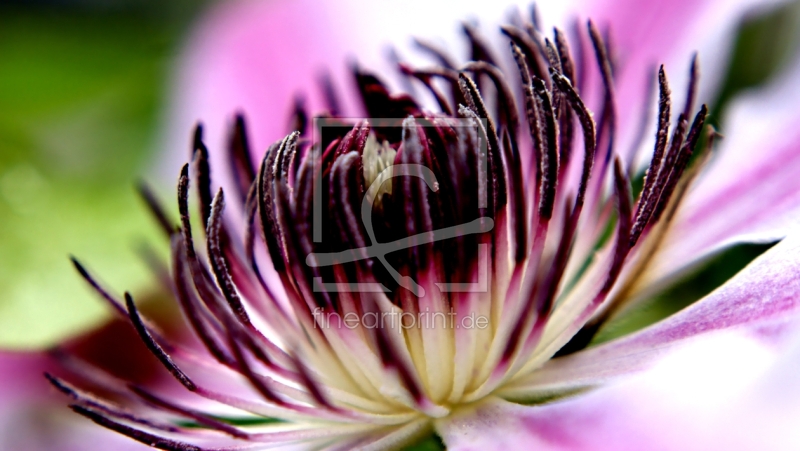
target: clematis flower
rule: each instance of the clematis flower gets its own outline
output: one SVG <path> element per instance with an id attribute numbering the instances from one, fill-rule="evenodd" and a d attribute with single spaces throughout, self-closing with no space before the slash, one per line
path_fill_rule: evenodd
<path id="1" fill-rule="evenodd" d="M 630 185 L 640 158 L 637 123 L 646 99 L 628 100 L 631 92 L 645 92 L 632 68 L 652 56 L 632 52 L 622 68 L 616 64 L 614 47 L 593 22 L 569 33 L 556 29 L 552 35 L 522 17 L 503 28 L 506 44 L 494 48 L 475 26 L 465 26 L 473 61 L 461 64 L 448 53 L 423 44 L 438 60 L 437 66 L 400 65 L 401 72 L 432 96 L 393 94 L 378 76 L 359 67 L 353 69 L 358 98 L 369 117 L 355 120 L 344 115 L 332 84 L 324 84 L 328 100 L 314 122 L 299 103 L 287 118 L 278 110 L 264 129 L 294 129 L 259 154 L 248 131 L 258 132 L 261 123 L 236 117 L 224 152 L 207 149 L 200 126 L 194 132 L 192 164 L 182 167 L 178 185 L 180 224 L 177 230 L 154 198 L 149 202 L 171 242 L 170 284 L 196 339 L 176 339 L 142 316 L 130 294 L 118 299 L 77 262 L 81 275 L 128 321 L 175 382 L 149 385 L 105 373 L 74 356 L 60 355 L 63 377 L 47 373 L 52 386 L 71 398 L 73 410 L 106 428 L 159 449 L 397 449 L 435 431 L 449 449 L 553 448 L 570 449 L 630 449 L 658 443 L 659 434 L 608 439 L 608 428 L 632 426 L 623 414 L 631 415 L 631 394 L 616 380 L 650 367 L 669 351 L 713 330 L 734 329 L 783 342 L 766 332 L 797 312 L 796 239 L 785 239 L 730 282 L 691 307 L 647 329 L 599 346 L 586 347 L 604 322 L 707 254 L 742 238 L 772 240 L 788 235 L 798 203 L 789 189 L 794 141 L 780 142 L 764 161 L 734 174 L 741 153 L 710 158 L 717 133 L 706 126 L 707 108 L 696 106 L 700 90 L 697 60 L 686 59 L 687 86 L 671 89 L 664 66 L 654 76 L 658 98 L 649 163 L 641 191 L 634 199 Z M 752 117 L 740 114 L 728 136 L 753 128 Z M 213 194 L 211 177 L 231 171 L 228 187 Z M 748 214 L 721 227 L 706 227 L 746 206 Z M 189 186 L 195 186 L 199 214 L 190 215 Z M 631 393 L 647 392 L 647 381 L 631 385 Z M 758 123 L 763 131 L 787 122 Z M 225 213 L 226 197 L 235 207 L 235 214 Z M 778 188 L 774 177 L 787 177 Z"/>

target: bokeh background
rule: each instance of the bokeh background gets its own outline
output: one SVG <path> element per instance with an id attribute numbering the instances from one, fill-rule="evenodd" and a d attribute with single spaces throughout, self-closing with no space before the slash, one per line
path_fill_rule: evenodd
<path id="1" fill-rule="evenodd" d="M 208 4 L 196 1 L 120 0 L 40 1 L 0 2 L 0 347 L 41 347 L 102 321 L 108 313 L 75 275 L 67 256 L 74 254 L 101 272 L 103 279 L 114 286 L 146 290 L 151 279 L 147 267 L 137 255 L 143 243 L 154 242 L 155 230 L 133 188 L 140 177 L 147 179 L 161 152 L 160 135 L 174 63 L 193 21 Z"/>
<path id="2" fill-rule="evenodd" d="M 196 21 L 214 4 L 206 0 L 59 0 L 0 1 L 0 348 L 39 349 L 80 332 L 107 319 L 108 312 L 75 274 L 68 257 L 77 254 L 111 286 L 131 290 L 140 297 L 159 292 L 158 286 L 140 255 L 150 245 L 158 252 L 167 252 L 134 187 L 139 180 L 148 180 L 169 200 L 173 189 L 158 167 L 167 153 L 181 150 L 165 149 L 165 126 L 180 53 Z M 771 75 L 796 54 L 800 40 L 800 3 L 795 2 L 741 24 L 727 80 L 711 111 L 717 119 L 736 92 L 768 82 Z M 601 341 L 661 318 L 708 293 L 765 250 L 766 246 L 740 246 L 722 254 L 685 280 L 603 331 L 597 338 Z"/>

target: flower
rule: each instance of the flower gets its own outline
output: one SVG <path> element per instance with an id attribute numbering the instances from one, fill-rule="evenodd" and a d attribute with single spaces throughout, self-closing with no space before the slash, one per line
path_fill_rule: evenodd
<path id="1" fill-rule="evenodd" d="M 691 308 L 633 337 L 584 350 L 593 330 L 653 274 L 647 273 L 680 225 L 682 196 L 704 160 L 684 172 L 703 129 L 705 108 L 694 114 L 695 76 L 677 122 L 670 126 L 671 97 L 664 70 L 659 73 L 660 106 L 656 150 L 638 203 L 629 198 L 628 173 L 634 167 L 614 154 L 615 103 L 609 47 L 593 25 L 586 33 L 597 61 L 604 100 L 596 125 L 585 103 L 578 73 L 563 32 L 546 41 L 540 32 L 508 28 L 525 95 L 515 97 L 510 74 L 502 74 L 487 60 L 494 53 L 473 29 L 469 32 L 476 58 L 459 73 L 452 67 L 421 70 L 405 65 L 404 71 L 430 87 L 444 114 L 427 113 L 409 96 L 394 96 L 373 76 L 360 70 L 355 73 L 370 120 L 353 124 L 333 117 L 313 142 L 294 132 L 269 148 L 258 173 L 251 164 L 243 118 L 236 121 L 230 147 L 238 193 L 247 231 L 240 237 L 231 217 L 223 219 L 223 191 L 212 198 L 208 154 L 198 129 L 194 144 L 195 175 L 208 262 L 195 251 L 188 205 L 189 167 L 185 166 L 179 181 L 180 233 L 164 222 L 173 244 L 173 281 L 179 303 L 205 348 L 169 340 L 140 315 L 130 295 L 122 302 L 101 288 L 81 266 L 81 272 L 119 312 L 127 316 L 146 345 L 191 396 L 112 381 L 88 371 L 68 380 L 49 376 L 54 386 L 75 400 L 73 409 L 106 427 L 165 450 L 237 445 L 245 449 L 280 443 L 338 448 L 397 447 L 435 428 L 450 448 L 465 449 L 481 440 L 505 440 L 512 445 L 553 438 L 543 417 L 595 395 L 577 395 L 563 402 L 531 407 L 511 404 L 502 399 L 536 401 L 538 397 L 563 394 L 642 367 L 663 352 L 646 352 L 706 330 L 783 316 L 797 305 L 781 291 L 791 288 L 792 273 L 774 273 L 794 266 L 792 240 L 783 243 L 753 266 L 743 278 L 762 278 L 759 303 L 740 294 L 755 284 L 733 282 Z M 408 312 L 452 314 L 458 323 L 476 313 L 470 327 L 430 327 L 402 322 Z M 124 400 L 125 409 L 68 383 L 85 378 L 112 394 L 105 399 Z M 277 277 L 271 277 L 253 247 L 260 230 Z M 488 268 L 490 289 L 448 291 L 436 283 L 483 285 L 482 268 Z M 516 123 L 514 101 L 524 102 L 531 143 L 524 142 L 524 125 Z M 370 255 L 378 235 L 381 243 L 395 239 L 400 252 Z M 366 199 L 375 229 L 357 221 L 363 193 Z M 429 82 L 439 76 L 451 84 L 453 100 Z M 360 283 L 380 292 L 332 291 Z M 389 328 L 371 327 L 366 319 L 388 316 Z M 314 214 L 321 214 L 322 242 L 314 239 Z M 290 123 L 303 130 L 305 115 L 300 107 Z M 223 405 L 251 414 L 236 418 Z M 443 241 L 437 232 L 451 229 L 455 235 Z M 614 238 L 602 239 L 607 226 L 616 229 Z M 403 119 L 385 124 L 374 120 L 386 117 Z M 787 260 L 781 265 L 763 263 L 775 258 Z M 533 146 L 532 158 L 526 158 L 525 145 Z M 569 111 L 578 119 L 570 128 Z M 608 196 L 605 181 L 614 181 Z M 355 312 L 354 328 L 347 320 Z"/>

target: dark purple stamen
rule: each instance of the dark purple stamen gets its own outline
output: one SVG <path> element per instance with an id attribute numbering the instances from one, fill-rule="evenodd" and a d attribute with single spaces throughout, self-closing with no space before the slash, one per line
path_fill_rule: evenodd
<path id="1" fill-rule="evenodd" d="M 130 390 L 147 403 L 158 409 L 162 409 L 195 421 L 199 424 L 222 432 L 236 438 L 246 440 L 251 435 L 241 430 L 202 412 L 181 406 L 169 400 L 154 394 L 141 387 L 135 386 L 129 386 Z"/>
<path id="2" fill-rule="evenodd" d="M 199 201 L 202 223 L 205 229 L 207 227 L 209 218 L 212 198 L 211 191 L 211 178 L 208 150 L 203 141 L 203 128 L 202 124 L 197 124 L 194 135 L 193 155 L 192 159 L 195 172 L 197 175 Z"/>
<path id="3" fill-rule="evenodd" d="M 593 45 L 596 58 L 598 62 L 606 94 L 605 95 L 603 111 L 601 119 L 602 124 L 598 129 L 598 142 L 602 142 L 604 137 L 607 143 L 607 150 L 603 162 L 604 166 L 603 171 L 605 171 L 605 166 L 610 160 L 612 156 L 616 130 L 617 111 L 615 90 L 614 85 L 612 64 L 609 55 L 608 49 L 604 40 L 596 26 L 591 20 L 588 23 L 589 34 Z"/>
<path id="4" fill-rule="evenodd" d="M 213 271 L 218 285 L 221 289 L 224 296 L 235 315 L 244 325 L 251 326 L 250 319 L 239 296 L 236 291 L 229 271 L 220 247 L 220 232 L 222 217 L 222 213 L 224 209 L 224 196 L 221 188 L 215 196 L 212 205 L 210 218 L 207 231 L 207 249 Z"/>
<path id="5" fill-rule="evenodd" d="M 175 378 L 179 382 L 190 391 L 196 391 L 197 387 L 178 367 L 171 358 L 155 340 L 141 318 L 132 298 L 129 293 L 125 293 L 125 299 L 130 319 L 136 331 L 144 343 L 148 348 L 170 372 Z"/>
<path id="6" fill-rule="evenodd" d="M 70 408 L 77 413 L 91 420 L 99 425 L 129 437 L 146 445 L 158 449 L 168 451 L 204 451 L 204 449 L 193 445 L 160 437 L 150 433 L 136 429 L 110 419 L 101 413 L 89 408 L 78 405 L 70 405 Z M 205 449 L 205 451 L 213 451 L 210 449 Z"/>
<path id="7" fill-rule="evenodd" d="M 540 78 L 545 78 L 547 75 L 547 65 L 546 60 L 541 53 L 538 46 L 529 34 L 525 33 L 524 31 L 512 26 L 504 26 L 500 28 L 504 34 L 510 38 L 515 45 L 519 47 L 525 56 L 528 67 L 532 70 L 534 75 Z"/>
<path id="8" fill-rule="evenodd" d="M 163 206 L 149 185 L 142 181 L 137 185 L 137 189 L 140 195 L 147 205 L 151 213 L 156 220 L 160 228 L 168 238 L 176 229 L 174 224 L 170 219 Z"/>
<path id="9" fill-rule="evenodd" d="M 236 115 L 233 128 L 228 140 L 228 158 L 231 163 L 231 172 L 240 197 L 241 202 L 245 202 L 251 187 L 255 179 L 256 173 L 251 159 L 252 151 L 250 147 L 244 116 L 240 113 Z"/>

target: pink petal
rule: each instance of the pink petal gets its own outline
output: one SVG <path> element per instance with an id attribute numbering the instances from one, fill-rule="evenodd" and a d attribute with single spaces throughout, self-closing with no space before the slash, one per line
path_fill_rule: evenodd
<path id="1" fill-rule="evenodd" d="M 561 358 L 551 360 L 543 367 L 505 390 L 514 397 L 527 396 L 599 384 L 615 377 L 640 371 L 650 366 L 675 345 L 717 330 L 746 328 L 766 338 L 778 337 L 787 328 L 782 324 L 789 318 L 793 318 L 800 314 L 800 235 L 794 234 L 770 249 L 728 282 L 698 302 L 670 317 L 637 333 Z"/>
<path id="2" fill-rule="evenodd" d="M 295 2 L 279 1 L 262 2 L 252 1 L 223 2 L 213 6 L 191 36 L 188 47 L 180 63 L 181 68 L 176 85 L 176 101 L 169 130 L 175 133 L 167 138 L 173 160 L 182 164 L 189 156 L 190 133 L 195 123 L 201 120 L 206 126 L 206 141 L 212 150 L 212 167 L 225 168 L 222 157 L 228 128 L 236 112 L 243 111 L 247 116 L 252 147 L 260 155 L 267 146 L 287 133 L 294 95 L 303 91 L 308 92 L 315 89 L 320 71 L 329 61 L 339 61 L 335 67 L 330 67 L 337 75 L 343 71 L 345 52 L 340 33 L 334 31 L 348 21 L 346 9 L 337 9 L 332 5 L 303 0 Z M 310 107 L 320 108 L 320 93 L 315 92 Z M 169 175 L 171 180 L 177 172 L 177 163 Z M 341 20 L 329 20 L 335 16 Z"/>
<path id="3" fill-rule="evenodd" d="M 585 6 L 577 8 L 582 17 L 590 18 L 601 27 L 608 27 L 617 69 L 615 73 L 620 138 L 616 149 L 623 157 L 630 152 L 638 134 L 644 103 L 644 96 L 659 64 L 665 65 L 673 95 L 673 117 L 683 110 L 688 86 L 690 60 L 694 52 L 698 52 L 701 71 L 698 104 L 713 102 L 723 81 L 734 41 L 736 29 L 745 16 L 762 13 L 781 1 L 735 0 L 710 0 L 696 1 L 686 0 L 664 1 L 610 0 L 584 0 Z M 647 130 L 647 137 L 641 149 L 640 160 L 649 161 L 654 142 L 656 102 L 653 100 L 649 113 L 650 121 Z"/>
<path id="4" fill-rule="evenodd" d="M 7 450 L 42 451 L 83 451 L 89 448 L 126 451 L 148 449 L 147 447 L 103 428 L 99 427 L 75 414 L 67 407 L 69 400 L 53 389 L 44 377 L 44 371 L 54 371 L 56 365 L 43 353 L 22 353 L 0 352 L 0 449 Z"/>
<path id="5" fill-rule="evenodd" d="M 494 399 L 457 413 L 453 417 L 437 422 L 437 429 L 450 451 L 522 449 L 551 450 L 698 450 L 719 449 L 734 450 L 763 449 L 774 450 L 793 449 L 798 443 L 794 428 L 800 411 L 786 407 L 798 401 L 797 391 L 780 406 L 772 398 L 766 403 L 751 403 L 750 395 L 763 393 L 759 389 L 774 372 L 786 369 L 774 348 L 743 334 L 723 333 L 709 336 L 675 350 L 651 370 L 599 389 L 545 405 L 525 406 Z M 762 414 L 773 420 L 778 412 L 794 414 L 775 424 L 763 420 Z"/>
<path id="6" fill-rule="evenodd" d="M 418 36 L 445 42 L 454 55 L 463 61 L 467 54 L 467 43 L 459 25 L 464 19 L 479 18 L 485 34 L 499 38 L 498 24 L 505 21 L 509 8 L 475 0 L 466 2 L 413 0 L 401 2 L 371 2 L 360 0 L 346 0 L 330 4 L 306 0 L 292 1 L 280 0 L 265 2 L 250 0 L 221 2 L 213 6 L 193 32 L 179 64 L 166 143 L 170 158 L 166 178 L 171 180 L 188 157 L 191 130 L 198 119 L 206 125 L 206 141 L 212 152 L 212 168 L 227 168 L 221 157 L 228 128 L 236 112 L 244 112 L 250 126 L 251 146 L 256 155 L 261 155 L 267 146 L 287 133 L 295 96 L 301 94 L 306 98 L 308 110 L 312 114 L 320 111 L 324 104 L 319 77 L 324 69 L 331 73 L 346 115 L 362 115 L 360 100 L 355 94 L 349 65 L 354 60 L 391 82 L 399 73 L 388 57 L 389 46 L 402 47 L 400 57 L 419 59 L 420 51 L 412 50 L 411 37 Z M 560 16 L 563 5 L 548 5 L 549 17 Z M 217 172 L 216 181 L 222 181 L 227 177 L 223 169 Z M 518 0 L 507 4 L 517 3 L 527 8 L 528 1 Z M 432 64 L 431 59 L 422 59 L 424 65 Z M 504 40 L 500 49 L 507 48 Z"/>
<path id="7" fill-rule="evenodd" d="M 800 363 L 800 339 L 795 331 L 792 345 L 788 352 L 782 352 L 778 359 L 743 395 L 726 420 L 733 439 L 739 443 L 742 450 L 746 447 L 768 449 L 795 450 L 800 448 L 800 434 L 795 427 L 800 417 L 800 387 L 797 376 Z M 758 433 L 760 444 L 756 442 L 755 429 Z"/>

